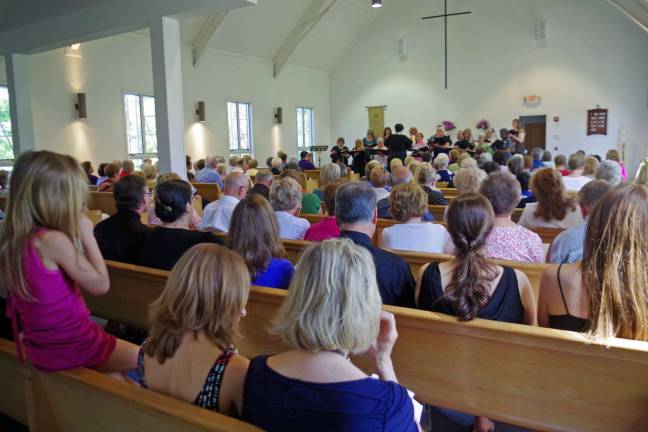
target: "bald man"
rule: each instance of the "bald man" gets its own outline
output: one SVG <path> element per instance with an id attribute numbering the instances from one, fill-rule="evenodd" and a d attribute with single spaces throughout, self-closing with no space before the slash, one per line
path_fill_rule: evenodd
<path id="1" fill-rule="evenodd" d="M 394 169 L 391 175 L 391 187 L 399 185 L 412 183 L 413 179 L 413 174 L 407 167 L 401 166 Z M 387 197 L 377 202 L 378 217 L 382 219 L 393 219 L 390 208 L 389 197 Z M 427 209 L 424 215 L 423 214 L 422 220 L 428 222 L 434 222 L 434 218 L 430 212 Z"/>
<path id="2" fill-rule="evenodd" d="M 249 179 L 246 175 L 239 172 L 232 172 L 225 178 L 224 185 L 224 196 L 205 207 L 200 227 L 202 229 L 210 229 L 227 233 L 229 229 L 232 214 L 238 202 L 246 196 L 249 186 Z"/>

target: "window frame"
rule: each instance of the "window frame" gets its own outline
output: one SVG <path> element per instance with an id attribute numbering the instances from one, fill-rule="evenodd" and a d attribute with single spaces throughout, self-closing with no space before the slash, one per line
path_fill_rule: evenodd
<path id="1" fill-rule="evenodd" d="M 10 143 L 11 149 L 12 155 L 13 153 L 13 158 L 9 159 L 0 159 L 0 167 L 12 167 L 16 157 L 14 143 L 13 131 L 10 131 L 8 138 Z M 7 89 L 7 96 L 9 103 L 9 118 L 11 123 L 11 103 L 9 91 L 7 83 L 0 83 L 0 87 Z M 3 136 L 8 137 L 4 133 Z"/>
<path id="2" fill-rule="evenodd" d="M 228 142 L 228 148 L 230 156 L 235 155 L 239 156 L 248 155 L 253 155 L 254 151 L 253 126 L 253 122 L 252 103 L 236 99 L 231 100 L 227 100 L 226 104 L 227 120 Z M 241 138 L 240 125 L 239 106 L 245 104 L 247 112 L 247 124 L 249 145 L 248 149 L 241 148 Z M 229 112 L 229 104 L 235 104 L 236 106 L 237 143 L 237 149 L 231 149 L 231 136 Z"/>
<path id="3" fill-rule="evenodd" d="M 310 107 L 302 106 L 296 106 L 297 120 L 297 149 L 302 150 L 310 149 L 314 146 L 316 146 L 315 139 L 315 129 L 314 108 Z M 304 114 L 306 111 L 309 115 L 310 127 L 310 146 L 300 146 L 300 139 L 305 145 L 306 141 L 306 136 L 303 125 L 305 124 L 304 120 L 305 118 Z M 299 128 L 299 122 L 301 118 L 302 124 L 302 132 L 300 137 Z M 302 114 L 300 117 L 300 110 L 302 110 Z"/>
<path id="4" fill-rule="evenodd" d="M 142 161 L 147 158 L 152 159 L 159 159 L 159 151 L 154 153 L 146 152 L 146 122 L 144 112 L 144 98 L 151 98 L 155 105 L 155 96 L 149 94 L 144 92 L 127 91 L 122 93 L 122 103 L 124 123 L 124 133 L 126 148 L 126 153 L 131 161 Z M 130 153 L 129 143 L 128 124 L 126 101 L 126 96 L 135 96 L 138 98 L 140 119 L 139 124 L 139 130 L 141 138 L 142 152 L 140 153 Z M 156 142 L 157 144 L 157 118 L 156 120 L 156 128 L 155 132 Z"/>

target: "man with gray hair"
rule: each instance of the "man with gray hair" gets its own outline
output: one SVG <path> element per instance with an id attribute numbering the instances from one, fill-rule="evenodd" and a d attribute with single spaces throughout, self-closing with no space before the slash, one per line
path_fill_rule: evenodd
<path id="1" fill-rule="evenodd" d="M 587 227 L 587 218 L 596 204 L 612 187 L 609 183 L 603 180 L 593 180 L 582 187 L 578 196 L 579 203 L 583 217 L 585 220 L 582 224 L 564 231 L 557 236 L 552 243 L 548 261 L 552 263 L 574 263 L 582 260 L 583 248 Z"/>
<path id="2" fill-rule="evenodd" d="M 601 180 L 607 181 L 612 187 L 619 185 L 623 180 L 621 167 L 618 162 L 610 160 L 605 160 L 600 162 L 595 172 L 595 178 Z"/>
<path id="3" fill-rule="evenodd" d="M 401 257 L 374 246 L 372 242 L 376 229 L 377 219 L 376 197 L 371 186 L 366 182 L 352 182 L 341 185 L 336 194 L 335 205 L 336 220 L 341 232 L 340 237 L 349 239 L 358 245 L 367 249 L 372 255 L 376 269 L 377 281 L 382 299 L 384 304 L 406 307 L 415 307 L 414 297 L 415 293 L 415 281 L 408 265 Z"/>
<path id="4" fill-rule="evenodd" d="M 196 183 L 214 183 L 218 185 L 221 190 L 223 189 L 223 182 L 220 175 L 217 170 L 217 166 L 219 162 L 217 158 L 213 157 L 207 157 L 205 160 L 205 165 L 204 169 L 197 173 L 196 178 Z"/>
<path id="5" fill-rule="evenodd" d="M 408 184 L 412 182 L 413 178 L 413 173 L 409 168 L 402 166 L 393 170 L 391 177 L 391 187 L 403 184 Z M 389 219 L 393 219 L 390 208 L 389 197 L 379 200 L 377 204 L 379 218 Z M 434 218 L 430 212 L 427 209 L 422 219 L 428 222 L 434 222 Z"/>
<path id="6" fill-rule="evenodd" d="M 227 233 L 229 230 L 232 214 L 239 201 L 245 197 L 247 193 L 249 185 L 249 178 L 245 175 L 239 172 L 232 172 L 225 178 L 224 189 L 224 196 L 206 206 L 204 212 L 200 226 L 201 229 L 211 229 Z"/>
<path id="7" fill-rule="evenodd" d="M 268 169 L 259 169 L 256 174 L 254 186 L 248 191 L 248 195 L 255 194 L 255 193 L 261 195 L 269 201 L 270 188 L 272 183 L 273 177 L 272 172 Z"/>

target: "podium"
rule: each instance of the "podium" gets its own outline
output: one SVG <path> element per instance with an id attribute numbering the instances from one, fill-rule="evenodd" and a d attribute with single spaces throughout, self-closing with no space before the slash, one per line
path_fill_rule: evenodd
<path id="1" fill-rule="evenodd" d="M 318 169 L 321 168 L 321 152 L 323 152 L 327 151 L 329 147 L 327 146 L 314 146 L 310 148 L 311 152 L 316 152 L 317 159 L 317 163 L 316 165 Z"/>

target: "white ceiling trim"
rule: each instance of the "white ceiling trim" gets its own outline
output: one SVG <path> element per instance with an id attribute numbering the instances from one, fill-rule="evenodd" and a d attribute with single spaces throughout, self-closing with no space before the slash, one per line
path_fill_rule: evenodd
<path id="1" fill-rule="evenodd" d="M 192 43 L 193 59 L 193 66 L 197 68 L 205 50 L 208 46 L 215 32 L 228 15 L 229 11 L 227 10 L 208 16 Z"/>
<path id="2" fill-rule="evenodd" d="M 304 38 L 327 13 L 338 0 L 313 0 L 310 5 L 273 59 L 273 77 L 277 78 L 292 54 L 299 44 Z"/>
<path id="3" fill-rule="evenodd" d="M 607 4 L 608 3 L 620 12 L 627 18 L 633 22 L 637 27 L 648 35 L 648 27 L 644 24 L 615 0 L 607 0 Z M 645 0 L 644 0 L 643 5 L 645 8 L 646 4 Z"/>

